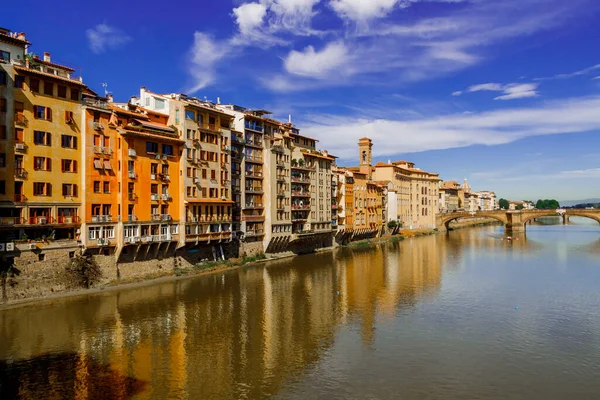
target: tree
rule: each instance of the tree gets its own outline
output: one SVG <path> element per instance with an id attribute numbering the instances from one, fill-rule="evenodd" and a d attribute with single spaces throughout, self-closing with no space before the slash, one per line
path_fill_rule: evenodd
<path id="1" fill-rule="evenodd" d="M 499 198 L 498 204 L 501 209 L 508 210 L 509 208 L 509 201 L 503 198 L 501 198 L 500 200 Z"/>
<path id="2" fill-rule="evenodd" d="M 560 208 L 560 206 L 559 202 L 554 199 L 539 199 L 536 204 L 536 209 L 547 210 L 556 209 Z"/>
<path id="3" fill-rule="evenodd" d="M 516 207 L 516 210 L 523 210 L 524 206 L 522 204 L 518 204 Z"/>

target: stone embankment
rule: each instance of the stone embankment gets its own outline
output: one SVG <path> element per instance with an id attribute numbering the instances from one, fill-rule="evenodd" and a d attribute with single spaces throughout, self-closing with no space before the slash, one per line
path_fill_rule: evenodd
<path id="1" fill-rule="evenodd" d="M 81 284 L 90 273 L 84 270 L 76 271 L 69 267 L 73 263 L 75 250 L 62 251 L 44 248 L 45 256 L 43 260 L 36 256 L 35 252 L 27 253 L 23 251 L 17 272 L 9 275 L 4 284 L 4 290 L 0 289 L 4 298 L 0 298 L 0 308 L 52 298 L 92 294 L 92 293 L 129 287 L 133 285 L 145 285 L 163 281 L 194 276 L 241 267 L 253 263 L 289 257 L 302 256 L 292 253 L 283 253 L 275 255 L 259 254 L 244 258 L 234 258 L 223 261 L 215 261 L 194 263 L 180 255 L 159 260 L 125 263 L 116 263 L 113 256 L 95 255 L 91 260 L 98 272 L 98 279 L 93 279 L 88 288 Z M 348 247 L 368 247 L 374 244 L 404 240 L 405 238 L 422 236 L 437 233 L 432 228 L 421 230 L 401 230 L 395 235 L 388 235 L 349 243 Z M 478 220 L 474 221 L 459 221 L 450 225 L 455 229 L 497 223 L 493 220 Z M 330 251 L 335 247 L 327 247 L 318 251 Z"/>

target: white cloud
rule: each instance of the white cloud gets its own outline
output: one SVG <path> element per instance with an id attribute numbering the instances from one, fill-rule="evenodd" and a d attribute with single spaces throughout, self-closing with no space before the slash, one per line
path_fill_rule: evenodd
<path id="1" fill-rule="evenodd" d="M 340 42 L 328 44 L 324 49 L 318 52 L 311 46 L 306 47 L 302 53 L 294 50 L 290 52 L 284 61 L 284 66 L 287 72 L 296 75 L 312 77 L 319 77 L 326 76 L 330 73 L 336 70 L 349 59 L 348 49 Z"/>
<path id="2" fill-rule="evenodd" d="M 90 48 L 94 53 L 99 54 L 107 50 L 116 48 L 130 42 L 132 38 L 117 28 L 104 24 L 98 24 L 93 28 L 87 29 L 86 34 Z"/>
<path id="3" fill-rule="evenodd" d="M 216 64 L 229 54 L 231 47 L 228 42 L 218 42 L 211 36 L 201 32 L 194 32 L 194 42 L 190 52 L 189 72 L 193 81 L 186 91 L 193 93 L 213 83 L 216 78 Z"/>
<path id="4" fill-rule="evenodd" d="M 256 3 L 248 3 L 240 5 L 242 6 L 233 9 L 233 14 L 235 17 L 235 21 L 238 26 L 240 32 L 244 35 L 252 35 L 255 29 L 259 28 L 263 24 L 263 20 L 267 12 L 267 8 L 264 4 Z"/>
<path id="5" fill-rule="evenodd" d="M 580 76 L 587 75 L 600 69 L 600 64 L 598 64 L 593 66 L 571 73 L 558 74 L 551 77 L 535 78 L 534 80 L 538 81 L 553 80 L 568 79 Z"/>
<path id="6" fill-rule="evenodd" d="M 331 0 L 330 5 L 333 10 L 342 18 L 356 22 L 363 23 L 375 18 L 379 18 L 385 16 L 395 8 L 399 2 L 398 0 L 370 0 L 366 1 L 362 0 Z"/>
<path id="7" fill-rule="evenodd" d="M 320 2 L 319 0 L 262 0 L 263 3 L 268 4 L 272 14 L 269 21 L 271 29 L 276 30 L 286 30 L 291 31 L 297 34 L 308 34 L 310 31 L 311 20 L 315 13 L 312 8 Z"/>
<path id="8" fill-rule="evenodd" d="M 503 90 L 505 94 L 501 96 L 494 98 L 494 100 L 511 100 L 515 99 L 536 97 L 538 96 L 537 89 L 537 84 L 513 84 L 505 86 Z"/>
<path id="9" fill-rule="evenodd" d="M 600 80 L 600 76 L 596 76 L 598 77 L 592 78 L 592 80 Z"/>
<path id="10" fill-rule="evenodd" d="M 498 83 L 486 83 L 471 86 L 465 91 L 469 92 L 492 91 L 503 92 L 504 94 L 493 99 L 496 100 L 511 100 L 515 99 L 537 97 L 538 95 L 537 89 L 539 85 L 534 83 L 522 84 L 512 83 L 507 85 L 503 85 Z"/>
<path id="11" fill-rule="evenodd" d="M 452 93 L 452 96 L 461 96 L 463 93 L 463 91 L 456 91 Z"/>
<path id="12" fill-rule="evenodd" d="M 586 132 L 600 129 L 600 97 L 568 99 L 555 102 L 549 102 L 537 107 L 504 109 L 483 113 L 455 114 L 434 118 L 430 117 L 402 120 L 370 119 L 328 115 L 314 116 L 303 130 L 304 134 L 320 139 L 322 146 L 343 159 L 353 159 L 355 152 L 355 144 L 361 136 L 369 136 L 375 143 L 386 144 L 374 147 L 374 156 L 390 156 L 398 154 L 463 147 L 477 144 L 484 145 L 495 145 L 509 143 L 526 137 L 569 133 Z"/>

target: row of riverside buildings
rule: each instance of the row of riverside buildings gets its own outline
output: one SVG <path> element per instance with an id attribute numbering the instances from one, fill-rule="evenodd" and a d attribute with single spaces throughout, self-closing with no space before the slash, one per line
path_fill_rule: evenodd
<path id="1" fill-rule="evenodd" d="M 125 103 L 114 102 L 111 95 L 101 96 L 86 86 L 72 68 L 53 62 L 49 53 L 39 57 L 27 52 L 30 44 L 24 34 L 0 29 L 0 258 L 18 260 L 22 252 L 33 251 L 41 262 L 47 249 L 115 257 L 116 262 L 148 261 L 185 253 L 198 260 L 263 253 L 300 252 L 358 238 L 379 235 L 388 221 L 399 221 L 406 228 L 435 228 L 435 215 L 447 200 L 439 175 L 423 171 L 407 161 L 372 164 L 372 140 L 365 138 L 359 140 L 359 167 L 337 167 L 335 156 L 317 149 L 315 138 L 303 136 L 291 122 L 282 123 L 269 117 L 270 112 L 211 102 L 180 94 L 156 94 L 142 87 L 139 94 Z"/>

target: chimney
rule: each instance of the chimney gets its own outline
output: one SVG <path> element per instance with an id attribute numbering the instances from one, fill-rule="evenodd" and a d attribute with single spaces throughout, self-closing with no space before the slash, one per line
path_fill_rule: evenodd
<path id="1" fill-rule="evenodd" d="M 217 97 L 217 104 L 220 105 L 221 104 L 220 97 Z"/>
<path id="2" fill-rule="evenodd" d="M 51 57 L 50 53 L 46 52 L 44 52 L 44 61 L 47 62 L 51 62 Z"/>
<path id="3" fill-rule="evenodd" d="M 19 39 L 25 41 L 26 39 L 25 33 L 23 32 L 21 32 L 17 34 L 17 39 Z"/>
<path id="4" fill-rule="evenodd" d="M 289 114 L 288 119 L 288 123 L 291 124 L 292 122 L 292 118 L 291 114 Z"/>
<path id="5" fill-rule="evenodd" d="M 107 97 L 107 102 L 109 103 L 113 103 L 113 96 L 112 94 L 108 94 Z"/>

